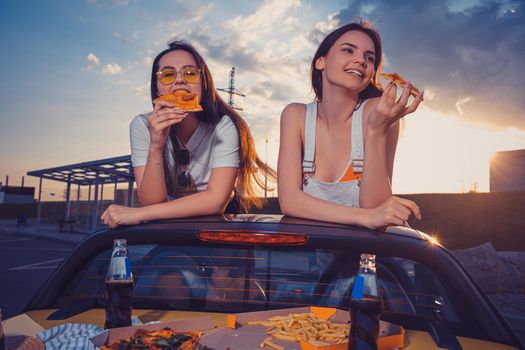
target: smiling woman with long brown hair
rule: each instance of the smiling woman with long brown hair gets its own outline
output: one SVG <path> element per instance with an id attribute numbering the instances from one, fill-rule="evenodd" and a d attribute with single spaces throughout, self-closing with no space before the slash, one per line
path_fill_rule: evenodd
<path id="1" fill-rule="evenodd" d="M 411 214 L 420 217 L 419 209 L 414 202 L 392 195 L 391 183 L 394 159 L 399 130 L 399 120 L 406 115 L 415 111 L 423 98 L 422 92 L 409 104 L 410 83 L 406 84 L 399 99 L 396 95 L 396 86 L 390 83 L 383 91 L 377 81 L 377 74 L 381 67 L 382 51 L 380 35 L 365 22 L 354 22 L 336 29 L 327 35 L 320 44 L 311 62 L 311 73 L 312 87 L 316 96 L 315 101 L 309 104 L 291 103 L 282 111 L 278 174 L 279 200 L 283 213 L 292 216 L 377 228 L 404 224 Z"/>
<path id="2" fill-rule="evenodd" d="M 240 115 L 220 98 L 214 86 L 211 74 L 204 60 L 191 44 L 184 41 L 174 41 L 164 50 L 158 54 L 153 63 L 151 78 L 151 97 L 154 110 L 150 113 L 137 116 L 131 123 L 130 136 L 132 155 L 132 163 L 140 201 L 143 206 L 137 209 L 112 204 L 102 215 L 102 222 L 112 227 L 125 224 L 136 224 L 146 220 L 174 218 L 222 213 L 231 199 L 235 188 L 241 212 L 246 211 L 253 205 L 261 207 L 262 201 L 257 195 L 256 187 L 265 188 L 264 176 L 276 179 L 276 172 L 258 158 L 248 125 Z M 158 99 L 159 96 L 173 93 L 180 90 L 197 95 L 203 110 L 199 112 L 190 112 L 179 109 L 172 103 Z"/>

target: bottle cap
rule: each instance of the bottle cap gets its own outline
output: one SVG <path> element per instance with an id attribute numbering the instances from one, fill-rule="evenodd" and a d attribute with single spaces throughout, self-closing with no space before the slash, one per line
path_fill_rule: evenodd
<path id="1" fill-rule="evenodd" d="M 360 266 L 363 267 L 371 268 L 375 268 L 375 263 L 376 255 L 372 254 L 361 254 L 360 257 Z"/>
<path id="2" fill-rule="evenodd" d="M 114 239 L 114 243 L 113 246 L 114 248 L 119 246 L 123 247 L 127 247 L 127 240 L 125 239 Z"/>
<path id="3" fill-rule="evenodd" d="M 371 254 L 365 253 L 366 254 L 361 254 L 360 257 L 362 259 L 371 260 L 375 260 L 376 256 L 375 254 Z"/>

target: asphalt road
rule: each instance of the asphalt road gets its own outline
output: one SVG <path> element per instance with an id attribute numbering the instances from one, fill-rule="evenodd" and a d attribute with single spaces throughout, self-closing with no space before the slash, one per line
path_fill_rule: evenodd
<path id="1" fill-rule="evenodd" d="M 31 298 L 38 289 L 46 280 L 63 259 L 74 246 L 35 237 L 25 237 L 2 233 L 0 231 L 0 307 L 2 310 L 4 320 L 5 319 L 20 313 Z"/>

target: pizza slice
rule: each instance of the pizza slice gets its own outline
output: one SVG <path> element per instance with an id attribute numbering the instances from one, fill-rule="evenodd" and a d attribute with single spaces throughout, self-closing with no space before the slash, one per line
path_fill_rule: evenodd
<path id="1" fill-rule="evenodd" d="M 154 100 L 155 103 L 160 100 L 166 101 L 174 104 L 178 108 L 190 112 L 195 112 L 202 111 L 203 109 L 198 100 L 198 94 L 188 92 L 184 90 L 178 90 L 172 93 L 163 95 Z"/>
<path id="2" fill-rule="evenodd" d="M 174 350 L 193 350 L 195 349 L 200 338 L 204 333 L 196 331 L 182 332 L 176 332 L 168 328 L 164 328 L 158 331 L 149 331 L 142 329 L 137 330 L 133 336 L 126 339 L 122 339 L 106 346 L 99 348 L 102 350 L 132 350 L 136 349 L 163 350 L 167 349 Z"/>
<path id="3" fill-rule="evenodd" d="M 379 73 L 379 76 L 388 80 L 403 87 L 407 84 L 406 80 L 402 78 L 399 74 L 395 73 Z M 412 84 L 410 91 L 410 95 L 414 96 L 415 97 L 421 92 L 413 85 Z"/>

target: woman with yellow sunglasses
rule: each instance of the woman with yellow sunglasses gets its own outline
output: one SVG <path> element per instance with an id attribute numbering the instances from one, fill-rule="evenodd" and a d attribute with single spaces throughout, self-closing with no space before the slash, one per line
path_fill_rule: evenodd
<path id="1" fill-rule="evenodd" d="M 101 215 L 102 222 L 112 227 L 125 224 L 135 224 L 148 220 L 175 218 L 222 213 L 230 200 L 235 187 L 241 211 L 246 211 L 251 205 L 262 206 L 261 199 L 256 196 L 255 185 L 264 189 L 264 177 L 276 178 L 276 172 L 258 158 L 249 128 L 240 115 L 220 98 L 214 86 L 211 74 L 204 60 L 191 44 L 183 41 L 174 41 L 163 51 L 159 53 L 153 62 L 151 77 L 151 97 L 154 110 L 150 113 L 137 116 L 131 123 L 130 132 L 132 163 L 140 201 L 143 207 L 139 208 L 112 205 Z M 199 112 L 186 111 L 176 108 L 174 104 L 157 98 L 162 95 L 172 94 L 180 90 L 197 95 L 203 110 Z"/>

